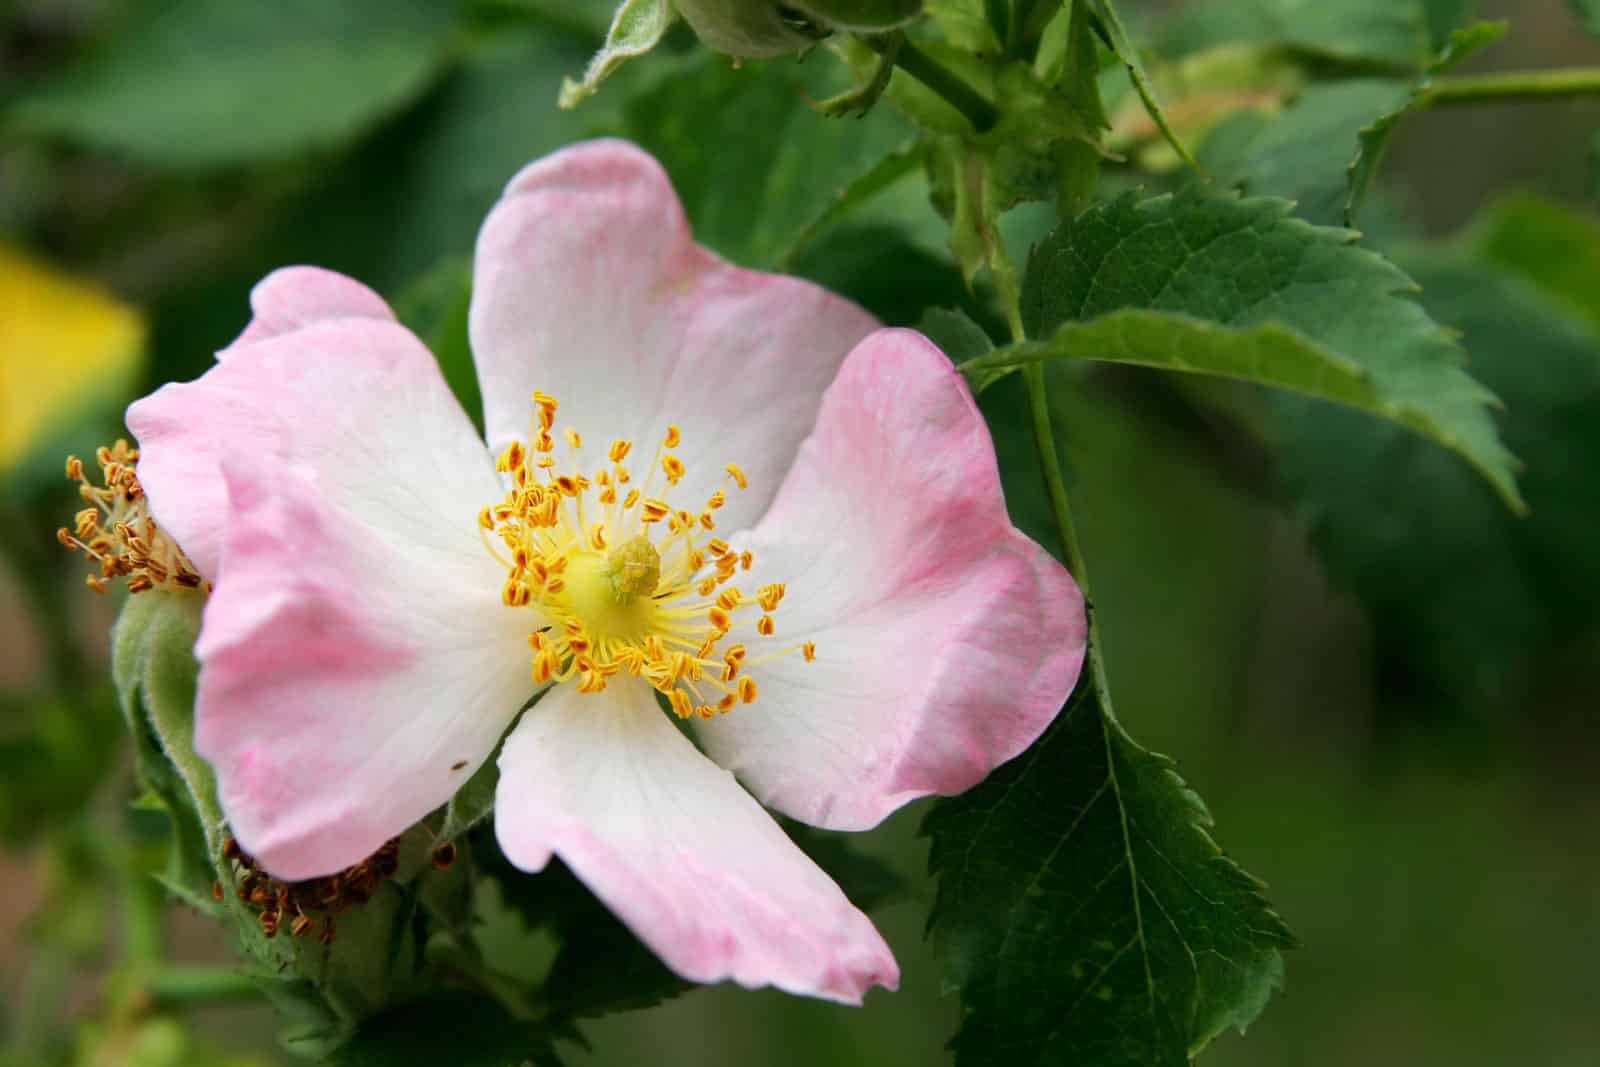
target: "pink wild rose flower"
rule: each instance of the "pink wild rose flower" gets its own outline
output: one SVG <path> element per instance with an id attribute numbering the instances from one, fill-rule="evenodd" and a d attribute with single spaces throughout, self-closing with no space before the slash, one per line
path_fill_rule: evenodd
<path id="1" fill-rule="evenodd" d="M 760 806 L 826 829 L 865 830 L 913 798 L 964 791 L 1038 737 L 1076 683 L 1086 646 L 1083 600 L 1066 570 L 1008 522 L 988 432 L 962 379 L 936 346 L 804 281 L 735 268 L 694 243 L 669 181 L 654 160 L 629 144 L 604 140 L 564 149 L 523 169 L 491 212 L 477 242 L 470 328 L 489 441 L 486 449 L 425 348 L 373 291 L 341 275 L 302 266 L 274 272 L 254 289 L 251 324 L 198 381 L 167 385 L 128 410 L 142 452 L 138 472 L 156 517 L 213 585 L 199 639 L 196 750 L 213 764 L 232 833 L 266 870 L 287 881 L 326 875 L 355 863 L 444 803 L 500 747 L 494 830 L 511 863 L 538 872 L 557 854 L 673 971 L 698 982 L 726 980 L 857 1003 L 871 985 L 897 986 L 897 963 L 873 926 Z"/>

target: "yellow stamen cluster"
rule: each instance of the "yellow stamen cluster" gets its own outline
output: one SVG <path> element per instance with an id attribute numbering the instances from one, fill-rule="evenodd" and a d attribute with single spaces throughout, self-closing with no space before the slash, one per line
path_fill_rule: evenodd
<path id="1" fill-rule="evenodd" d="M 562 431 L 574 473 L 557 473 L 554 397 L 535 391 L 528 447 L 514 441 L 498 458 L 497 469 L 511 480 L 505 500 L 480 512 L 478 523 L 485 546 L 507 570 L 501 601 L 508 607 L 533 609 L 540 620 L 529 636 L 535 684 L 574 680 L 580 692 L 603 692 L 609 679 L 624 673 L 639 677 L 664 694 L 677 716 L 709 718 L 757 698 L 757 684 L 741 672 L 750 664 L 798 650 L 808 662 L 816 657 L 812 642 L 748 661 L 744 644 L 725 642 L 742 626 L 770 636 L 777 629 L 773 614 L 786 593 L 783 583 L 766 584 L 750 597 L 733 580 L 752 566 L 751 552 L 736 552 L 716 535 L 716 514 L 727 500 L 727 485 L 715 489 L 697 512 L 675 508 L 653 489 L 658 475 L 675 487 L 687 471 L 673 451 L 683 439 L 679 426 L 669 426 L 641 485 L 625 463 L 635 447 L 629 439 L 611 441 L 602 463 L 583 474 L 583 437 L 572 428 Z M 742 490 L 749 482 L 738 465 L 728 464 L 726 481 Z"/>
<path id="2" fill-rule="evenodd" d="M 131 594 L 158 588 L 201 589 L 206 583 L 175 542 L 156 526 L 135 470 L 139 452 L 120 439 L 113 446 L 97 449 L 102 485 L 95 485 L 87 476 L 83 462 L 76 456 L 67 457 L 66 476 L 79 483 L 81 498 L 89 505 L 76 514 L 73 528 L 59 528 L 57 538 L 69 549 L 83 552 L 99 564 L 99 573 L 87 576 L 87 585 L 96 592 L 105 593 L 108 580 L 125 577 Z"/>

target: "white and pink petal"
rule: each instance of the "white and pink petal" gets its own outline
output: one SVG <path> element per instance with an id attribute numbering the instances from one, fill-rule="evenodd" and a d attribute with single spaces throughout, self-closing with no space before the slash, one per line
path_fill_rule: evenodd
<path id="1" fill-rule="evenodd" d="M 539 871 L 556 855 L 671 969 L 694 982 L 732 981 L 857 1004 L 872 985 L 896 988 L 899 968 L 875 927 L 728 774 L 705 759 L 657 706 L 652 689 L 625 676 L 599 694 L 579 694 L 573 686 L 556 687 L 528 712 L 504 744 L 495 813 L 496 834 L 507 859 L 524 870 Z"/>
<path id="2" fill-rule="evenodd" d="M 913 331 L 886 330 L 870 336 L 851 353 L 824 399 L 817 425 L 767 516 L 734 546 L 754 551 L 753 585 L 782 580 L 788 587 L 771 637 L 750 639 L 746 672 L 758 683 L 758 701 L 696 726 L 707 753 L 734 772 L 766 804 L 807 823 L 837 829 L 866 829 L 917 796 L 960 793 L 1031 744 L 1055 716 L 1077 681 L 1085 653 L 1086 624 L 1081 593 L 1062 566 L 1010 524 L 987 428 L 958 372 L 935 346 Z M 762 659 L 803 642 L 816 644 L 815 663 L 794 653 Z"/>
<path id="3" fill-rule="evenodd" d="M 470 325 L 491 447 L 528 437 L 531 391 L 540 390 L 559 400 L 558 425 L 580 431 L 591 462 L 599 466 L 612 439 L 633 440 L 635 471 L 649 464 L 670 423 L 683 429 L 677 452 L 688 472 L 671 498 L 676 506 L 698 509 L 732 460 L 746 469 L 752 487 L 731 497 L 721 518 L 727 530 L 748 526 L 765 509 L 815 418 L 822 394 L 848 350 L 877 324 L 852 303 L 803 280 L 736 268 L 693 242 L 681 205 L 660 165 L 637 147 L 608 139 L 563 149 L 528 166 L 513 179 L 483 227 L 477 246 Z"/>
<path id="4" fill-rule="evenodd" d="M 462 582 L 459 569 L 420 552 L 405 553 L 371 531 L 305 474 L 260 456 L 222 460 L 230 519 L 223 546 L 224 574 L 206 603 L 196 654 L 200 664 L 194 746 L 216 771 L 220 800 L 234 835 L 267 871 L 286 881 L 324 875 L 352 866 L 449 799 L 490 754 L 533 688 L 527 670 L 526 628 L 499 600 L 499 571 L 490 562 L 478 581 Z"/>

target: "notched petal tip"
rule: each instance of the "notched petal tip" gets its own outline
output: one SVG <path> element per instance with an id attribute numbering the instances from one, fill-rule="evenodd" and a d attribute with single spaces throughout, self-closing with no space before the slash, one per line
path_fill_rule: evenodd
<path id="1" fill-rule="evenodd" d="M 217 354 L 219 359 L 225 359 L 241 347 L 302 329 L 322 321 L 349 318 L 365 318 L 388 322 L 396 321 L 393 311 L 379 295 L 362 283 L 342 274 L 313 266 L 290 266 L 273 271 L 256 284 L 249 297 L 253 318 L 234 342 Z"/>

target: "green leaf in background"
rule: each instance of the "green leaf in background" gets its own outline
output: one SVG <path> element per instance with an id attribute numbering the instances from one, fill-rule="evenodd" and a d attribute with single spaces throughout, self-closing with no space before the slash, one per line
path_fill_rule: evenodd
<path id="1" fill-rule="evenodd" d="M 283 0 L 269 5 L 237 3 L 233 0 L 140 3 L 127 13 L 123 28 L 80 62 L 24 91 L 0 119 L 22 131 L 66 138 L 92 149 L 163 167 L 188 168 L 228 166 L 279 157 L 348 140 L 415 97 L 441 67 L 456 20 L 456 4 L 447 0 L 348 0 L 335 4 L 309 0 Z"/>
<path id="2" fill-rule="evenodd" d="M 958 1067 L 1093 1063 L 1099 1067 L 1179 1067 L 1228 1026 L 1244 1029 L 1283 981 L 1282 951 L 1294 938 L 1263 898 L 1261 885 L 1221 853 L 1210 834 L 1211 816 L 1165 758 L 1136 746 L 1108 712 L 1087 676 L 1079 691 L 1039 742 L 964 796 L 938 801 L 924 824 L 940 889 L 929 923 L 947 962 L 949 980 L 961 990 L 964 1019 L 953 1041 Z"/>
<path id="3" fill-rule="evenodd" d="M 1525 518 L 1512 518 L 1462 462 L 1392 429 L 1358 426 L 1348 413 L 1317 404 L 1291 405 L 1281 420 L 1280 467 L 1333 577 L 1359 595 L 1373 621 L 1384 696 L 1412 711 L 1448 709 L 1458 715 L 1523 717 L 1535 710 L 1540 657 L 1555 656 L 1600 628 L 1600 558 L 1593 550 L 1593 531 L 1600 526 L 1600 489 L 1591 460 L 1600 450 L 1600 335 L 1553 290 L 1499 268 L 1471 246 L 1409 257 L 1405 261 L 1424 286 L 1422 300 L 1438 319 L 1460 329 L 1473 355 L 1475 370 L 1507 403 L 1502 420 L 1506 441 L 1527 463 L 1520 480 L 1531 513 Z M 1571 216 L 1571 229 L 1579 232 L 1593 220 Z"/>
<path id="4" fill-rule="evenodd" d="M 625 0 L 618 7 L 608 30 L 604 46 L 591 60 L 580 81 L 563 80 L 558 104 L 563 108 L 573 108 L 597 91 L 601 83 L 624 63 L 649 52 L 659 44 L 677 16 L 668 0 Z"/>
<path id="5" fill-rule="evenodd" d="M 1545 295 L 1584 317 L 1600 332 L 1600 222 L 1592 216 L 1530 194 L 1509 194 L 1491 205 L 1474 224 L 1472 243 L 1483 258 L 1535 284 Z"/>
<path id="6" fill-rule="evenodd" d="M 1600 0 L 1569 0 L 1570 5 L 1577 16 L 1582 19 L 1585 26 L 1590 33 L 1600 36 Z"/>
<path id="7" fill-rule="evenodd" d="M 476 426 L 482 430 L 482 401 L 468 335 L 468 323 L 472 286 L 472 265 L 468 259 L 449 257 L 406 287 L 393 301 L 398 319 L 418 336 L 434 355 L 448 384 Z"/>
<path id="8" fill-rule="evenodd" d="M 1358 155 L 1348 168 L 1349 190 L 1345 208 L 1345 223 L 1352 224 L 1397 126 L 1406 115 L 1427 106 L 1427 92 L 1433 77 L 1449 69 L 1473 54 L 1499 41 L 1510 29 L 1508 22 L 1479 22 L 1453 31 L 1402 107 L 1384 114 L 1360 132 Z"/>
<path id="9" fill-rule="evenodd" d="M 877 107 L 860 119 L 826 118 L 798 104 L 806 98 L 827 95 L 822 83 L 812 80 L 821 63 L 801 67 L 790 61 L 747 62 L 737 69 L 715 56 L 700 52 L 633 94 L 625 106 L 623 133 L 656 156 L 669 172 L 691 218 L 696 238 L 744 266 L 771 268 L 791 257 L 798 244 L 817 237 L 816 221 L 837 218 L 840 192 L 874 174 L 888 155 L 903 151 L 911 130 L 889 108 Z M 715 140 L 706 137 L 706 115 L 717 115 L 719 131 Z"/>
<path id="10" fill-rule="evenodd" d="M 1403 272 L 1379 256 L 1355 245 L 1351 232 L 1312 226 L 1288 215 L 1289 205 L 1278 200 L 1221 198 L 1193 190 L 1142 201 L 1132 194 L 1096 206 L 1064 224 L 1033 252 L 1023 284 L 1023 318 L 1038 347 L 998 351 L 986 361 L 1070 357 L 1099 358 L 1259 381 L 1355 406 L 1405 425 L 1467 458 L 1515 510 L 1523 507 L 1515 482 L 1515 459 L 1503 445 L 1489 412 L 1495 396 L 1463 369 L 1461 347 L 1410 298 L 1416 286 Z"/>
<path id="11" fill-rule="evenodd" d="M 1429 17 L 1421 0 L 1345 0 L 1335 3 L 1294 0 L 1204 0 L 1184 5 L 1162 27 L 1160 51 L 1172 57 L 1229 42 L 1272 43 L 1343 63 L 1401 68 L 1421 67 L 1430 54 Z"/>
<path id="12" fill-rule="evenodd" d="M 1347 172 L 1360 151 L 1360 134 L 1381 116 L 1401 110 L 1410 98 L 1411 83 L 1387 78 L 1358 78 L 1308 85 L 1279 113 L 1240 112 L 1219 122 L 1199 148 L 1201 166 L 1223 184 L 1254 194 L 1295 200 L 1297 215 L 1326 226 L 1343 224 L 1349 192 Z"/>

